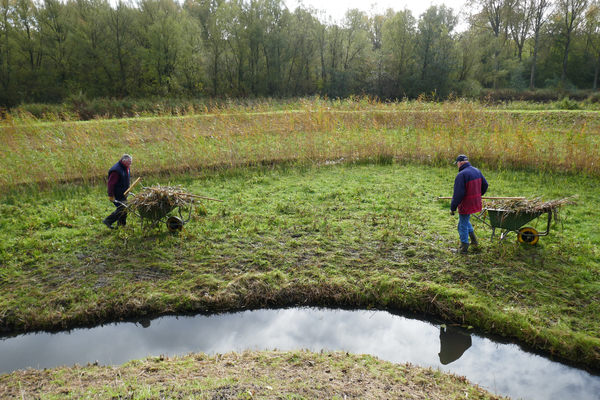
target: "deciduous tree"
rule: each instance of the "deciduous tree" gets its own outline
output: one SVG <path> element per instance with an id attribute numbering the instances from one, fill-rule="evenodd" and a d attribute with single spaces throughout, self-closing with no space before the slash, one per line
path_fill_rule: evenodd
<path id="1" fill-rule="evenodd" d="M 582 22 L 584 13 L 588 5 L 588 0 L 558 0 L 558 8 L 557 12 L 561 20 L 561 37 L 564 48 L 564 54 L 562 64 L 561 82 L 565 85 L 567 77 L 567 70 L 569 53 L 571 44 Z"/>
<path id="2" fill-rule="evenodd" d="M 459 19 L 454 15 L 453 10 L 443 6 L 431 6 L 420 16 L 418 24 L 418 33 L 416 43 L 416 54 L 419 67 L 418 79 L 420 92 L 425 93 L 436 93 L 443 96 L 447 95 L 449 84 L 449 76 L 455 66 L 453 37 L 452 33 Z"/>
<path id="3" fill-rule="evenodd" d="M 531 0 L 532 16 L 533 43 L 531 72 L 529 89 L 532 90 L 535 88 L 536 71 L 539 47 L 540 47 L 540 41 L 542 29 L 548 20 L 550 13 L 551 4 L 550 0 Z"/>
<path id="4" fill-rule="evenodd" d="M 413 74 L 415 67 L 415 62 L 414 45 L 416 38 L 416 20 L 413 16 L 410 10 L 404 10 L 396 13 L 390 18 L 385 21 L 383 28 L 383 47 L 385 52 L 389 54 L 388 61 L 388 67 L 394 83 L 394 88 L 393 95 L 397 98 L 407 97 L 411 91 L 410 78 Z"/>

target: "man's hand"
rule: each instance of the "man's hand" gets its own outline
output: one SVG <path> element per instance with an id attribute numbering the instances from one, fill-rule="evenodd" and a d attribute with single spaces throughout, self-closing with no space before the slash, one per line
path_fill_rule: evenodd
<path id="1" fill-rule="evenodd" d="M 109 196 L 109 202 L 110 200 L 113 204 L 115 200 L 115 197 L 113 196 Z"/>
<path id="2" fill-rule="evenodd" d="M 451 211 L 450 214 L 452 216 L 456 215 L 455 214 L 455 211 Z"/>

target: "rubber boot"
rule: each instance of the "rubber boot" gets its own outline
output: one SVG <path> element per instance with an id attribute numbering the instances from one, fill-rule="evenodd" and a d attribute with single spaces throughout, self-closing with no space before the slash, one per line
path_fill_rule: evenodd
<path id="1" fill-rule="evenodd" d="M 469 243 L 467 243 L 461 242 L 460 249 L 460 254 L 466 254 L 468 253 Z"/>
<path id="2" fill-rule="evenodd" d="M 475 232 L 469 232 L 469 237 L 471 242 L 469 243 L 473 246 L 478 246 L 478 242 L 476 237 L 474 233 Z"/>

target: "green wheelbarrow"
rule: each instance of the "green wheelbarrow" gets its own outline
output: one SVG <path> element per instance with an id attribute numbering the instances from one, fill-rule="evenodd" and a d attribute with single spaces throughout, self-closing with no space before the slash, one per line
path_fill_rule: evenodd
<path id="1" fill-rule="evenodd" d="M 142 227 L 144 222 L 144 218 L 151 221 L 151 226 L 154 226 L 160 222 L 164 222 L 169 230 L 173 232 L 182 230 L 184 225 L 191 219 L 192 207 L 190 204 L 189 209 L 189 214 L 187 219 L 184 219 L 181 206 L 172 206 L 164 203 L 157 206 L 150 207 L 140 206 L 136 209 L 141 219 Z M 179 216 L 168 216 L 173 210 L 177 209 Z"/>
<path id="2" fill-rule="evenodd" d="M 501 230 L 500 241 L 504 240 L 509 233 L 515 232 L 519 242 L 531 245 L 535 245 L 539 241 L 539 237 L 548 235 L 549 234 L 552 217 L 552 210 L 544 211 L 534 211 L 532 212 L 495 209 L 484 209 L 482 212 L 474 216 L 492 229 L 491 241 L 493 239 L 497 228 Z M 539 232 L 534 228 L 524 226 L 545 213 L 548 213 L 547 228 L 545 232 Z"/>
<path id="3" fill-rule="evenodd" d="M 192 212 L 192 205 L 189 206 L 189 215 L 187 215 L 187 219 L 184 218 L 183 213 L 182 206 L 173 206 L 166 203 L 161 203 L 150 206 L 142 205 L 133 210 L 124 203 L 118 202 L 126 207 L 128 211 L 138 216 L 141 220 L 141 226 L 144 227 L 144 219 L 149 221 L 151 227 L 155 227 L 159 222 L 164 222 L 170 232 L 182 231 L 184 225 L 190 221 Z M 170 216 L 169 214 L 177 209 L 178 216 Z"/>
<path id="4" fill-rule="evenodd" d="M 173 187 L 157 185 L 153 187 L 143 187 L 144 191 L 134 196 L 133 200 L 128 203 L 116 201 L 128 211 L 138 216 L 141 220 L 141 227 L 143 230 L 145 220 L 149 221 L 151 227 L 157 226 L 159 222 L 164 222 L 169 230 L 173 232 L 182 230 L 184 225 L 190 221 L 192 215 L 192 211 L 197 203 L 195 199 L 204 199 L 222 202 L 224 201 L 191 194 L 180 187 Z M 125 193 L 126 194 L 140 181 L 139 177 L 135 182 Z M 169 214 L 177 212 L 178 216 Z M 187 213 L 187 219 L 183 216 Z M 200 203 L 203 209 L 205 207 Z"/>

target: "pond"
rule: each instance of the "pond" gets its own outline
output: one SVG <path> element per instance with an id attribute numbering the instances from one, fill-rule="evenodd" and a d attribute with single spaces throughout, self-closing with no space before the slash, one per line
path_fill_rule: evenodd
<path id="1" fill-rule="evenodd" d="M 162 355 L 174 356 L 195 352 L 210 354 L 246 350 L 290 350 L 297 349 L 322 350 L 343 350 L 358 354 L 369 354 L 394 363 L 409 363 L 435 368 L 467 377 L 471 383 L 480 385 L 493 393 L 523 399 L 559 399 L 600 400 L 600 376 L 549 359 L 510 343 L 504 343 L 463 328 L 443 325 L 430 320 L 415 319 L 413 314 L 397 314 L 386 311 L 354 311 L 334 309 L 293 308 L 274 310 L 261 310 L 206 316 L 168 316 L 54 333 L 33 333 L 14 336 L 6 335 L 0 339 L 0 373 L 8 373 L 18 369 L 33 368 L 39 369 L 97 362 L 103 365 L 120 365 L 130 360 Z"/>

